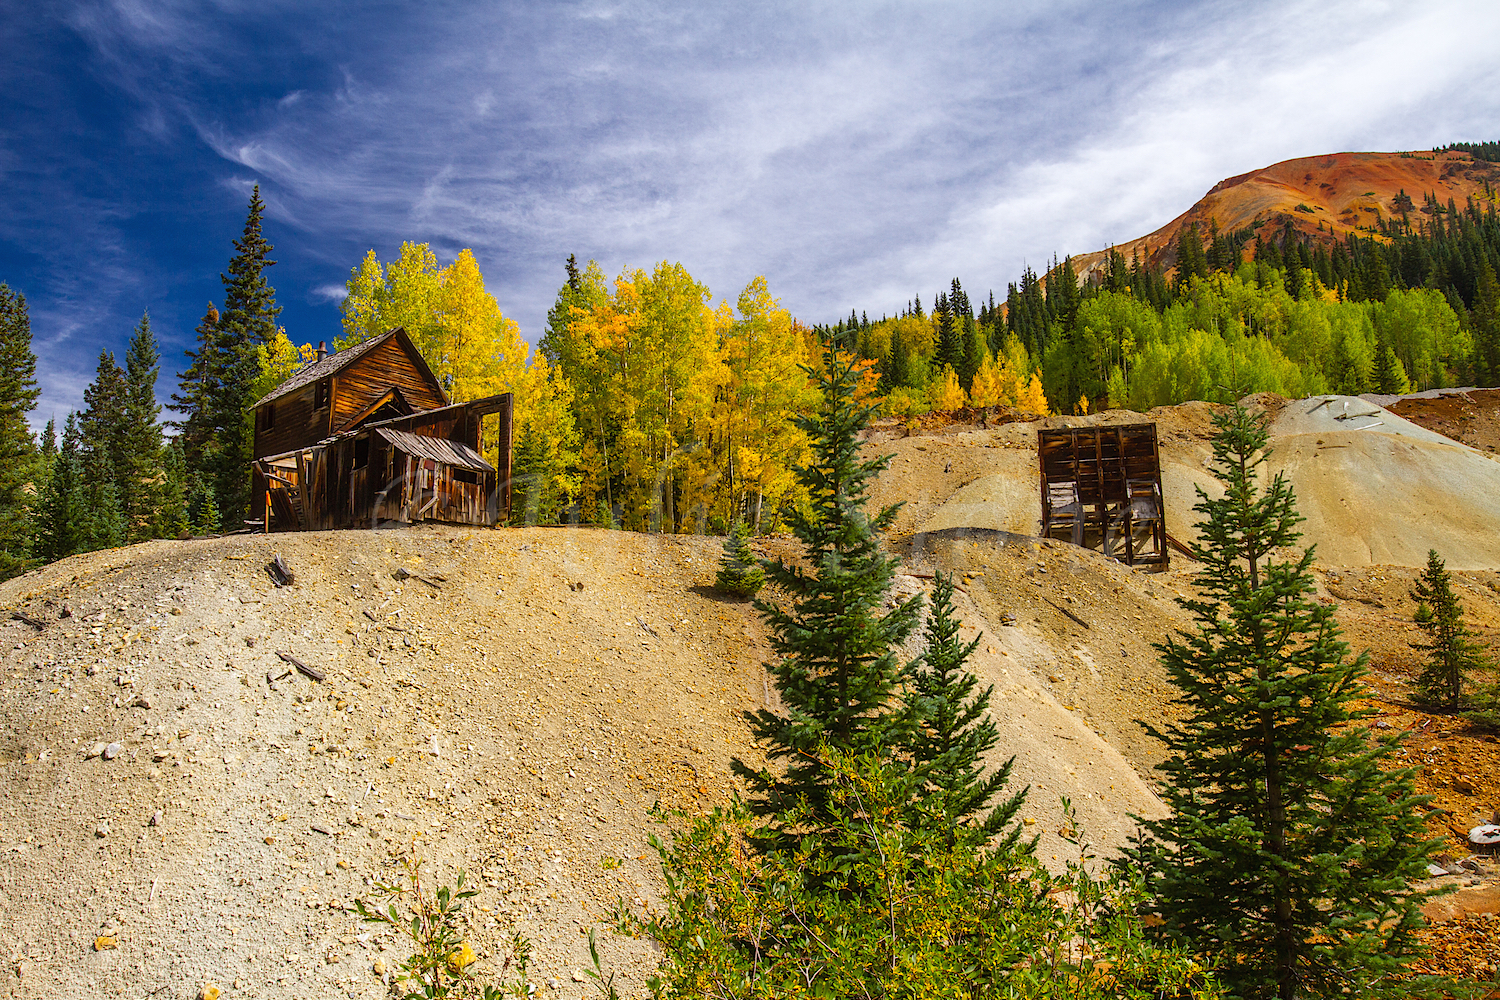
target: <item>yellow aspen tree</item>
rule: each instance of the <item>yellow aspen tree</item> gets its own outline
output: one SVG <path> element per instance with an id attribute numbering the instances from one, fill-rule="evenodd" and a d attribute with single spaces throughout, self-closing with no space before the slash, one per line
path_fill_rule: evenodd
<path id="1" fill-rule="evenodd" d="M 471 250 L 465 249 L 441 274 L 437 342 L 422 352 L 455 402 L 506 392 L 516 392 L 518 405 L 522 402 L 520 390 L 530 351 L 515 321 L 503 316 L 494 297 L 488 291 Z"/>
<path id="2" fill-rule="evenodd" d="M 1027 387 L 1016 403 L 1016 408 L 1022 411 L 1044 415 L 1049 413 L 1048 405 L 1038 372 L 1032 372 Z"/>
<path id="3" fill-rule="evenodd" d="M 930 387 L 930 400 L 933 409 L 939 411 L 951 411 L 963 408 L 968 402 L 956 373 L 951 365 L 945 365 Z"/>
<path id="4" fill-rule="evenodd" d="M 718 513 L 726 526 L 742 517 L 758 529 L 768 507 L 773 512 L 789 501 L 796 487 L 793 466 L 804 458 L 807 445 L 806 436 L 789 419 L 813 402 L 814 387 L 801 366 L 808 360 L 806 333 L 770 293 L 764 276 L 754 278 L 738 296 L 736 316 L 721 318 L 721 354 L 727 374 L 716 410 L 724 504 Z"/>
<path id="5" fill-rule="evenodd" d="M 574 416 L 574 392 L 568 381 L 557 368 L 550 366 L 545 356 L 537 351 L 522 376 L 515 409 L 514 481 L 512 504 L 512 521 L 522 523 L 554 523 L 563 507 L 572 503 L 578 497 L 581 481 L 579 470 L 580 438 Z"/>
<path id="6" fill-rule="evenodd" d="M 255 346 L 258 371 L 257 377 L 252 384 L 251 398 L 258 401 L 279 386 L 299 368 L 315 358 L 315 351 L 311 344 L 304 344 L 298 347 L 287 337 L 284 328 L 279 328 L 270 343 Z"/>
<path id="7" fill-rule="evenodd" d="M 986 349 L 975 372 L 971 386 L 970 395 L 971 404 L 977 407 L 990 407 L 1002 402 L 1003 390 L 1001 380 L 1001 370 L 992 354 Z"/>
<path id="8" fill-rule="evenodd" d="M 403 328 L 425 358 L 436 357 L 442 276 L 433 253 L 426 243 L 403 242 L 396 260 L 383 267 L 372 249 L 353 271 L 346 285 L 347 294 L 341 308 L 344 336 L 336 341 L 336 347 L 341 350 L 398 327 Z"/>

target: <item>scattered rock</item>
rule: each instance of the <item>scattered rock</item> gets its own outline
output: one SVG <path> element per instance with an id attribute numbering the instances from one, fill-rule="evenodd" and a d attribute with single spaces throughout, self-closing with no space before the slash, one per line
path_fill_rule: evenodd
<path id="1" fill-rule="evenodd" d="M 108 744 L 101 742 L 96 742 L 88 747 L 84 753 L 85 759 L 90 759 L 101 756 L 107 748 Z"/>
<path id="2" fill-rule="evenodd" d="M 314 832 L 327 836 L 333 836 L 333 830 L 323 824 L 314 821 L 310 826 L 310 829 Z"/>
<path id="3" fill-rule="evenodd" d="M 105 747 L 101 754 L 104 760 L 112 760 L 118 756 L 124 749 L 123 744 L 116 742 L 112 742 Z"/>
<path id="4" fill-rule="evenodd" d="M 221 991 L 218 986 L 211 981 L 204 983 L 198 994 L 198 1000 L 218 1000 L 221 995 Z"/>
<path id="5" fill-rule="evenodd" d="M 101 839 L 105 838 L 109 835 L 110 829 L 108 821 L 104 820 L 99 823 L 95 830 L 95 837 Z"/>
<path id="6" fill-rule="evenodd" d="M 154 811 L 149 820 L 149 825 L 152 827 L 158 827 L 162 824 L 163 818 L 163 811 L 159 809 Z"/>
<path id="7" fill-rule="evenodd" d="M 385 962 L 383 958 L 377 957 L 372 964 L 372 972 L 377 976 L 384 977 L 387 971 Z"/>
<path id="8" fill-rule="evenodd" d="M 94 951 L 112 950 L 118 948 L 118 939 L 112 935 L 100 935 L 95 938 L 93 946 Z"/>

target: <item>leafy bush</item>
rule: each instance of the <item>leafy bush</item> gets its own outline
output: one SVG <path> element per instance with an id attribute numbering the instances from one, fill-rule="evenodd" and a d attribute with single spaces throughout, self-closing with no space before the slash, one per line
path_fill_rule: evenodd
<path id="1" fill-rule="evenodd" d="M 666 842 L 652 838 L 668 880 L 663 909 L 642 914 L 620 907 L 617 929 L 652 941 L 664 951 L 663 965 L 647 984 L 655 997 L 1077 998 L 1172 998 L 1210 1000 L 1223 995 L 1206 971 L 1179 948 L 1145 941 L 1135 912 L 1144 902 L 1141 878 L 1126 869 L 1099 880 L 1089 873 L 1091 856 L 1071 820 L 1066 828 L 1080 855 L 1054 878 L 1029 853 L 986 849 L 974 826 L 952 839 L 935 824 L 907 824 L 911 777 L 878 752 L 856 756 L 825 749 L 818 756 L 832 794 L 818 823 L 825 832 L 805 836 L 786 848 L 760 852 L 751 847 L 770 839 L 741 801 L 691 821 Z M 805 805 L 795 805 L 777 818 L 783 831 L 809 818 Z"/>
<path id="2" fill-rule="evenodd" d="M 509 996 L 525 998 L 532 992 L 527 980 L 531 943 L 517 932 L 511 940 L 511 953 L 504 962 L 505 972 L 515 965 L 517 977 L 499 987 L 480 984 L 470 970 L 477 959 L 470 944 L 462 937 L 462 902 L 477 895 L 478 890 L 465 888 L 465 875 L 459 871 L 455 887 L 439 886 L 434 893 L 424 889 L 421 878 L 421 859 L 405 858 L 402 862 L 402 879 L 389 884 L 375 883 L 379 901 L 372 905 L 362 898 L 355 901 L 356 910 L 367 923 L 384 923 L 410 939 L 416 950 L 402 963 L 394 981 L 412 985 L 402 996 L 403 1000 L 439 1000 L 443 998 L 481 998 L 485 1000 L 501 1000 Z"/>

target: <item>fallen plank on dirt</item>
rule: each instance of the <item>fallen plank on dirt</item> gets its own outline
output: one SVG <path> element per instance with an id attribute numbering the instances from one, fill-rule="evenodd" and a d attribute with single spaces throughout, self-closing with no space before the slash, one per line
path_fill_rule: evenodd
<path id="1" fill-rule="evenodd" d="M 285 662 L 289 663 L 299 671 L 316 682 L 320 682 L 325 679 L 325 675 L 322 671 L 309 666 L 290 654 L 278 650 L 277 655 Z"/>

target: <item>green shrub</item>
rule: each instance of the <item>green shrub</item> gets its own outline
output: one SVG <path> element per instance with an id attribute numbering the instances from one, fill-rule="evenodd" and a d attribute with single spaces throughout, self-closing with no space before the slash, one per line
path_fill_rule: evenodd
<path id="1" fill-rule="evenodd" d="M 479 983 L 471 972 L 476 956 L 462 934 L 462 902 L 477 895 L 478 890 L 465 888 L 465 874 L 458 872 L 455 888 L 444 885 L 431 892 L 424 889 L 421 878 L 421 860 L 408 858 L 402 860 L 402 878 L 390 884 L 376 883 L 375 890 L 380 900 L 372 905 L 362 898 L 355 901 L 356 910 L 365 922 L 386 924 L 409 939 L 416 949 L 401 965 L 394 981 L 411 987 L 399 995 L 405 1000 L 440 1000 L 444 998 L 481 998 L 485 1000 L 502 1000 L 506 997 L 528 998 L 532 992 L 527 980 L 531 945 L 519 932 L 513 936 L 503 972 L 515 967 L 515 978 L 499 987 Z"/>
<path id="2" fill-rule="evenodd" d="M 1061 876 L 1051 876 L 1026 852 L 988 850 L 973 825 L 952 840 L 934 824 L 907 824 L 911 777 L 877 752 L 856 757 L 825 749 L 819 757 L 832 793 L 820 820 L 832 823 L 785 848 L 761 852 L 752 847 L 770 839 L 741 801 L 687 823 L 666 842 L 652 838 L 668 880 L 663 909 L 643 914 L 620 907 L 617 929 L 660 946 L 664 962 L 648 984 L 655 997 L 787 998 L 794 997 L 973 998 L 1171 998 L 1209 1000 L 1223 995 L 1206 971 L 1177 947 L 1145 941 L 1135 912 L 1145 903 L 1140 877 L 1126 869 L 1099 880 L 1089 873 L 1093 859 L 1070 820 L 1068 829 L 1080 853 Z M 779 817 L 779 829 L 791 829 L 807 818 L 806 806 L 793 806 Z"/>

